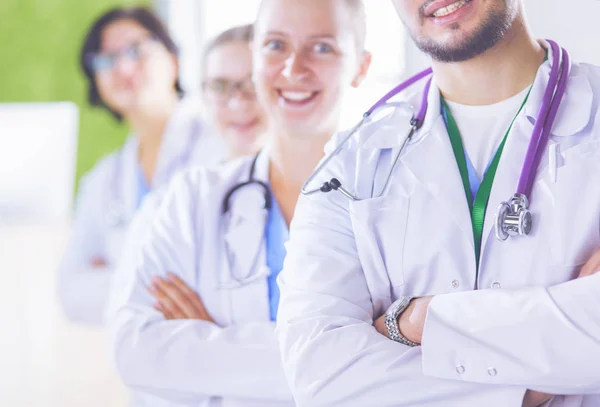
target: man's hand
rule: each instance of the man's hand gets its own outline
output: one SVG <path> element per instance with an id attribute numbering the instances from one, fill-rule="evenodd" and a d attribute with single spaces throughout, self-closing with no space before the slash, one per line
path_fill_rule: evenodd
<path id="1" fill-rule="evenodd" d="M 398 322 L 400 333 L 409 340 L 415 343 L 420 344 L 422 341 L 423 332 L 428 308 L 429 304 L 433 298 L 433 296 L 425 297 L 413 299 L 410 304 L 400 316 Z M 384 321 L 386 316 L 384 314 L 373 323 L 378 332 L 388 337 L 387 328 Z"/>
<path id="2" fill-rule="evenodd" d="M 523 402 L 522 407 L 538 407 L 550 400 L 554 396 L 547 394 L 530 390 L 527 390 Z"/>
<path id="3" fill-rule="evenodd" d="M 428 297 L 424 297 L 413 299 L 408 307 L 400 316 L 398 321 L 398 325 L 400 333 L 409 340 L 421 345 L 428 307 L 431 301 L 434 297 L 430 296 Z"/>
<path id="4" fill-rule="evenodd" d="M 195 319 L 214 322 L 206 310 L 198 294 L 190 288 L 176 275 L 169 273 L 168 278 L 164 279 L 159 277 L 154 277 L 149 289 L 152 295 L 156 298 L 155 309 L 162 313 L 166 319 L 170 320 L 179 319 Z"/>
<path id="5" fill-rule="evenodd" d="M 600 250 L 594 254 L 582 268 L 578 277 L 580 278 L 592 275 L 600 271 Z"/>
<path id="6" fill-rule="evenodd" d="M 413 342 L 420 344 L 422 340 L 423 333 L 428 307 L 433 297 L 421 297 L 413 300 L 407 308 L 401 315 L 398 322 L 400 332 L 408 339 Z M 539 407 L 551 399 L 552 395 L 531 390 L 527 390 L 523 402 L 522 407 Z M 587 262 L 582 268 L 578 277 L 581 278 L 593 275 L 600 271 L 600 250 L 598 250 Z M 387 332 L 387 328 L 384 321 L 386 315 L 383 315 L 374 322 L 374 326 L 379 333 L 389 338 Z"/>

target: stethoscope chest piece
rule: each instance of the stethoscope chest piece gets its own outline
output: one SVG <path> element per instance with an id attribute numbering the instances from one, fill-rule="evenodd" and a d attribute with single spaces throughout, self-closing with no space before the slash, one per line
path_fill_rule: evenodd
<path id="1" fill-rule="evenodd" d="M 509 236 L 525 236 L 530 234 L 532 227 L 532 216 L 529 210 L 529 203 L 527 197 L 522 194 L 517 193 L 507 202 L 502 202 L 498 208 L 496 220 L 496 236 L 499 240 L 503 241 L 507 240 Z"/>

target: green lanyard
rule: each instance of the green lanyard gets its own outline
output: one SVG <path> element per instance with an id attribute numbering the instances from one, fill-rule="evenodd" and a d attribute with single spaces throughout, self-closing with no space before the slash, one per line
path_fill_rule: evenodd
<path id="1" fill-rule="evenodd" d="M 497 151 L 484 176 L 473 202 L 467 167 L 465 152 L 459 129 L 443 97 L 441 97 L 442 107 L 446 120 L 446 124 L 450 140 L 457 164 L 459 169 L 471 216 L 475 247 L 476 266 L 479 270 L 479 265 L 483 227 L 486 210 L 496 172 L 506 141 L 514 123 L 527 101 L 532 88 L 530 88 L 522 104 L 510 125 Z"/>

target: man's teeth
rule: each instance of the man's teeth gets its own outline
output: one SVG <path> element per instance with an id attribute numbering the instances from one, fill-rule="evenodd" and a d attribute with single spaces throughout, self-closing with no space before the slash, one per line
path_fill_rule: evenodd
<path id="1" fill-rule="evenodd" d="M 434 18 L 435 17 L 441 17 L 446 16 L 456 11 L 464 6 L 470 2 L 470 0 L 460 0 L 447 6 L 439 9 L 433 13 Z"/>
<path id="2" fill-rule="evenodd" d="M 301 102 L 309 99 L 313 96 L 314 92 L 296 92 L 282 91 L 281 94 L 285 99 L 295 102 Z"/>

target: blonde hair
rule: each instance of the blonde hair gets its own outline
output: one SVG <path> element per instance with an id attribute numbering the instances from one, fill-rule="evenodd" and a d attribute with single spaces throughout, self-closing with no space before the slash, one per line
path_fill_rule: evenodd
<path id="1" fill-rule="evenodd" d="M 254 29 L 252 24 L 245 25 L 233 27 L 221 33 L 208 42 L 204 49 L 204 59 L 215 49 L 221 46 L 234 42 L 244 42 L 251 43 L 253 39 L 254 33 Z"/>
<path id="2" fill-rule="evenodd" d="M 365 8 L 363 0 L 343 0 L 351 11 L 352 17 L 355 21 L 353 25 L 357 39 L 357 43 L 360 50 L 364 50 L 365 46 L 366 38 L 366 15 Z"/>
<path id="3" fill-rule="evenodd" d="M 357 45 L 360 51 L 363 51 L 365 47 L 366 33 L 366 14 L 363 0 L 336 0 L 339 1 L 343 1 L 346 5 L 350 11 L 352 19 L 354 20 L 352 26 L 354 30 L 356 37 L 357 41 Z M 260 17 L 262 9 L 266 0 L 261 0 L 260 7 L 259 5 L 257 20 Z"/>

